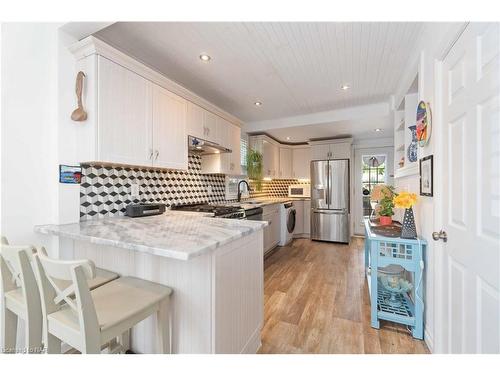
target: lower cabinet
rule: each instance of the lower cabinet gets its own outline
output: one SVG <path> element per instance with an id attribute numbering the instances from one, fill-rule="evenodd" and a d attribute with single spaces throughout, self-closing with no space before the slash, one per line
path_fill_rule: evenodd
<path id="1" fill-rule="evenodd" d="M 298 200 L 293 202 L 296 212 L 296 223 L 294 233 L 294 237 L 301 238 L 308 238 L 310 234 L 310 212 L 311 204 L 310 200 Z"/>
<path id="2" fill-rule="evenodd" d="M 280 224 L 280 212 L 278 203 L 273 205 L 263 206 L 263 220 L 268 221 L 269 225 L 264 228 L 264 253 L 268 252 L 278 245 L 280 238 L 281 225 Z"/>

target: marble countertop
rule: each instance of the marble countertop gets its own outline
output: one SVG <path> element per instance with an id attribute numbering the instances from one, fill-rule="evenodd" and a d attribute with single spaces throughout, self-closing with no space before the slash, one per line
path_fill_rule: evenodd
<path id="1" fill-rule="evenodd" d="M 216 249 L 228 243 L 262 229 L 269 224 L 264 221 L 253 221 L 207 217 L 203 215 L 181 212 L 168 211 L 161 215 L 137 218 L 121 217 L 113 217 L 70 224 L 56 225 L 43 225 L 34 227 L 35 232 L 64 237 L 100 245 L 112 246 L 181 260 L 188 260 Z"/>

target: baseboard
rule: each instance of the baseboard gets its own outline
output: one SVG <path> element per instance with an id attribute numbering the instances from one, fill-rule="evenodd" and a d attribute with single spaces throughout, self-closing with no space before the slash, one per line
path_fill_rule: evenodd
<path id="1" fill-rule="evenodd" d="M 260 332 L 262 327 L 259 325 L 260 326 L 256 329 L 247 342 L 244 346 L 240 353 L 241 354 L 256 354 L 260 348 L 261 346 L 261 341 Z"/>
<path id="2" fill-rule="evenodd" d="M 426 328 L 424 331 L 424 341 L 429 349 L 430 353 L 434 353 L 434 341 L 432 336 Z"/>

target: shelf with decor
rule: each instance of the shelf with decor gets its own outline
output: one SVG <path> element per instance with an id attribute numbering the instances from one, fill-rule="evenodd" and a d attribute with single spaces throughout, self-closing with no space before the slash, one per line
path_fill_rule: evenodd
<path id="1" fill-rule="evenodd" d="M 395 170 L 394 177 L 399 178 L 415 174 L 418 174 L 417 158 L 417 148 L 415 136 L 415 128 L 413 128 L 416 122 L 416 111 L 418 100 L 418 92 L 408 92 L 402 99 L 402 101 L 394 113 L 394 160 Z M 411 90 L 415 90 L 414 85 Z"/>
<path id="2" fill-rule="evenodd" d="M 423 340 L 423 316 L 424 312 L 423 285 L 424 255 L 427 243 L 422 238 L 410 239 L 395 237 L 389 234 L 378 234 L 373 222 L 365 218 L 365 270 L 371 302 L 371 327 L 380 329 L 380 319 L 406 325 L 411 328 L 412 337 Z M 399 276 L 402 272 L 411 274 L 411 279 L 414 285 Z"/>

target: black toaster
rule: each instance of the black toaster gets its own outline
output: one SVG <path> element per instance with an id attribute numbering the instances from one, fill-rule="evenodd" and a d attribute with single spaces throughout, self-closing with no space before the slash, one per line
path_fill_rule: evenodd
<path id="1" fill-rule="evenodd" d="M 130 204 L 126 206 L 126 216 L 133 217 L 141 217 L 154 215 L 158 215 L 164 213 L 166 208 L 165 204 L 159 203 L 140 203 L 136 204 Z"/>

